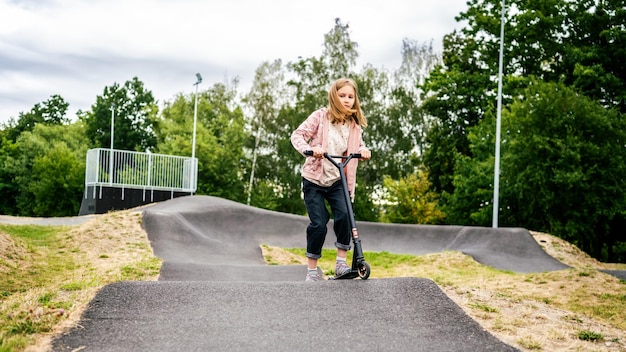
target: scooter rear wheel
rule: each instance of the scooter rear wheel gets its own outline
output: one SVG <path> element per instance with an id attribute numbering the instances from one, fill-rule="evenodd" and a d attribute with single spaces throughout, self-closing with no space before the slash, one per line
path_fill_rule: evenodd
<path id="1" fill-rule="evenodd" d="M 361 279 L 364 280 L 368 279 L 370 275 L 371 270 L 369 264 L 365 261 L 363 261 L 359 263 L 358 268 L 358 274 Z"/>

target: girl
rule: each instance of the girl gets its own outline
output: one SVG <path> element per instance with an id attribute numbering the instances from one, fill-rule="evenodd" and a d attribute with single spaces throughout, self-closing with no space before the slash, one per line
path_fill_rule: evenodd
<path id="1" fill-rule="evenodd" d="M 302 154 L 308 150 L 313 151 L 313 156 L 307 158 L 301 170 L 304 199 L 310 222 L 307 227 L 307 248 L 308 272 L 305 281 L 319 281 L 320 277 L 318 273 L 317 264 L 321 255 L 327 231 L 327 224 L 330 218 L 325 202 L 329 204 L 333 215 L 334 223 L 333 227 L 337 240 L 335 244 L 337 251 L 335 275 L 340 276 L 352 270 L 346 263 L 347 252 L 350 248 L 351 232 L 348 213 L 338 168 L 323 157 L 325 152 L 331 155 L 346 155 L 350 153 L 360 153 L 363 160 L 370 159 L 371 154 L 362 141 L 362 128 L 367 127 L 367 121 L 361 110 L 358 98 L 356 82 L 347 78 L 340 78 L 331 85 L 328 94 L 329 105 L 312 113 L 290 136 L 293 147 Z M 357 160 L 353 160 L 345 168 L 346 178 L 351 199 L 354 201 Z"/>

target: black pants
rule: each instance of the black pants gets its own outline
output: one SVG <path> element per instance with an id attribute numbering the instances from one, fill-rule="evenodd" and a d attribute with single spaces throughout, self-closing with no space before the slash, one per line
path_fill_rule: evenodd
<path id="1" fill-rule="evenodd" d="M 321 255 L 327 232 L 327 224 L 330 218 L 325 201 L 329 204 L 332 212 L 334 223 L 333 227 L 337 240 L 334 245 L 338 248 L 348 250 L 350 249 L 350 221 L 345 196 L 342 188 L 341 179 L 328 187 L 322 187 L 303 178 L 302 188 L 304 195 L 304 199 L 310 222 L 306 229 L 307 235 L 307 249 L 306 256 L 310 258 L 319 259 Z"/>

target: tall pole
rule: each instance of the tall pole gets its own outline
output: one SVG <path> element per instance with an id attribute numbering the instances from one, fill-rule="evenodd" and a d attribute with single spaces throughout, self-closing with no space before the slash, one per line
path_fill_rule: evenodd
<path id="1" fill-rule="evenodd" d="M 498 83 L 497 104 L 496 138 L 495 147 L 494 183 L 493 210 L 493 216 L 492 227 L 497 229 L 498 225 L 499 199 L 499 187 L 500 165 L 500 149 L 501 127 L 501 116 L 502 94 L 503 57 L 504 39 L 505 4 L 505 0 L 502 0 L 501 21 L 499 63 Z"/>
<path id="2" fill-rule="evenodd" d="M 110 145 L 109 176 L 110 186 L 113 182 L 113 163 L 114 141 L 114 124 L 115 110 L 116 106 L 114 102 L 110 107 L 111 113 L 111 140 Z"/>
<path id="3" fill-rule="evenodd" d="M 197 80 L 194 84 L 196 88 L 195 93 L 194 115 L 193 129 L 192 144 L 192 159 L 196 158 L 195 157 L 196 134 L 197 118 L 197 113 L 198 91 L 198 86 L 202 81 L 202 77 L 200 73 L 196 73 L 196 76 Z"/>
<path id="4" fill-rule="evenodd" d="M 195 88 L 196 86 L 195 92 L 194 115 L 193 127 L 192 146 L 192 159 L 193 168 L 192 172 L 193 178 L 192 184 L 195 185 L 197 181 L 197 172 L 198 168 L 197 167 L 198 163 L 195 157 L 196 134 L 197 122 L 197 116 L 198 94 L 198 86 L 202 81 L 202 77 L 199 72 L 195 74 L 197 79 L 195 84 L 194 82 Z M 190 193 L 193 195 L 193 192 Z"/>

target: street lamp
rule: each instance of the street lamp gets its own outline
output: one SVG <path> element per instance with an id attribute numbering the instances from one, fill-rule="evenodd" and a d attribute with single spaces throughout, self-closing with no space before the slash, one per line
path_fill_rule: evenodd
<path id="1" fill-rule="evenodd" d="M 502 0 L 501 21 L 499 61 L 498 86 L 497 101 L 497 110 L 496 133 L 495 159 L 494 172 L 494 186 L 493 209 L 493 213 L 492 228 L 498 228 L 499 186 L 500 162 L 500 151 L 501 117 L 502 93 L 503 52 L 504 32 L 505 10 L 505 0 Z"/>
<path id="2" fill-rule="evenodd" d="M 114 125 L 115 111 L 116 105 L 117 104 L 113 103 L 110 108 L 111 112 L 111 127 L 110 125 L 111 131 L 110 153 L 109 164 L 110 162 L 109 169 L 109 180 L 110 185 L 112 184 L 113 180 L 113 162 L 114 140 Z"/>
<path id="3" fill-rule="evenodd" d="M 202 81 L 202 77 L 200 73 L 196 73 L 196 76 L 197 80 L 194 84 L 196 88 L 195 94 L 194 115 L 193 129 L 192 146 L 192 159 L 196 158 L 195 157 L 196 132 L 197 120 L 197 113 L 198 91 L 198 86 Z"/>

